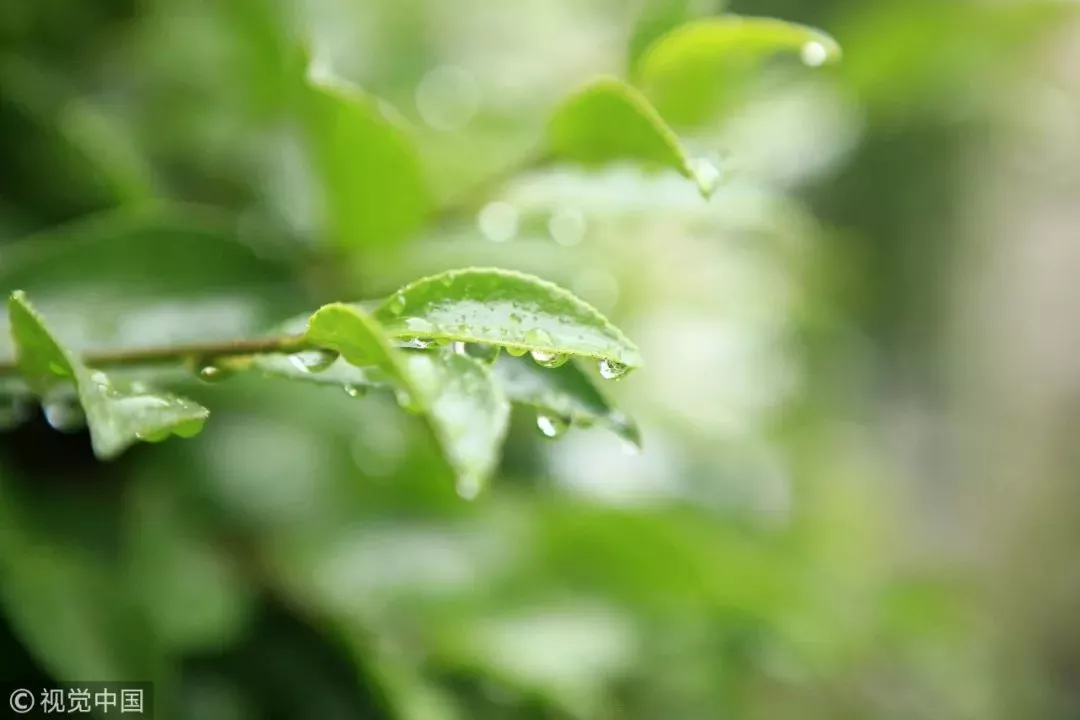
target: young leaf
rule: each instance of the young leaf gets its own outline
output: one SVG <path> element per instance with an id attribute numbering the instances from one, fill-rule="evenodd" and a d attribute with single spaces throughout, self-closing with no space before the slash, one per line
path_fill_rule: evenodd
<path id="1" fill-rule="evenodd" d="M 113 459 L 138 440 L 161 441 L 171 434 L 189 437 L 199 432 L 209 414 L 207 409 L 189 400 L 167 393 L 148 390 L 139 385 L 113 381 L 104 372 L 90 370 L 59 344 L 21 292 L 16 292 L 9 299 L 9 316 L 12 335 L 15 343 L 19 370 L 33 391 L 46 402 L 59 390 L 73 385 L 86 418 L 95 454 L 102 459 Z"/>
<path id="2" fill-rule="evenodd" d="M 579 424 L 595 423 L 605 426 L 627 441 L 641 447 L 640 431 L 634 421 L 613 407 L 596 386 L 590 377 L 575 363 L 571 362 L 557 368 L 543 368 L 526 359 L 501 356 L 491 369 L 512 402 L 530 406 L 545 414 Z"/>
<path id="3" fill-rule="evenodd" d="M 461 494 L 474 496 L 496 465 L 508 421 L 509 405 L 503 392 L 483 365 L 465 356 L 405 352 L 392 346 L 380 325 L 356 307 L 343 304 L 331 304 L 319 309 L 310 319 L 305 339 L 313 345 L 336 351 L 352 365 L 377 367 L 397 386 L 400 402 L 424 417 L 454 472 Z"/>
<path id="4" fill-rule="evenodd" d="M 419 158 L 402 132 L 383 116 L 375 102 L 358 89 L 338 79 L 308 78 L 305 107 L 309 140 L 314 164 L 322 183 L 329 232 L 334 242 L 342 246 L 393 246 L 419 228 L 429 208 L 430 199 Z"/>
<path id="5" fill-rule="evenodd" d="M 383 302 L 375 311 L 375 316 L 390 335 L 401 338 L 416 337 L 497 345 L 518 353 L 530 352 L 565 356 L 576 355 L 595 358 L 629 368 L 638 367 L 643 363 L 638 349 L 624 334 L 595 309 L 566 290 L 533 276 L 506 270 L 474 268 L 452 271 L 419 280 L 403 288 Z"/>
<path id="6" fill-rule="evenodd" d="M 715 168 L 690 158 L 675 134 L 645 96 L 629 85 L 615 78 L 602 78 L 587 85 L 565 100 L 556 111 L 549 125 L 549 141 L 554 156 L 594 166 L 621 160 L 633 160 L 650 165 L 671 168 L 695 182 L 703 196 L 707 197 L 713 192 L 718 178 Z"/>
<path id="7" fill-rule="evenodd" d="M 781 52 L 798 52 L 805 64 L 815 66 L 837 61 L 841 56 L 840 46 L 831 36 L 814 28 L 768 18 L 752 18 L 729 15 L 692 22 L 676 28 L 654 42 L 641 58 L 637 71 L 638 83 L 663 116 L 676 125 L 692 125 L 704 121 L 720 108 L 735 86 L 769 56 Z"/>

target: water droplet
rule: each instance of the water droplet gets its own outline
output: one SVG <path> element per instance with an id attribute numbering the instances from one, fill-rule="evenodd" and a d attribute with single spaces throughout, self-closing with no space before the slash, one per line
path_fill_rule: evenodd
<path id="1" fill-rule="evenodd" d="M 528 351 L 527 349 L 522 347 L 516 346 L 506 346 L 506 351 L 510 356 L 517 357 L 521 357 L 525 355 Z"/>
<path id="2" fill-rule="evenodd" d="M 456 492 L 462 499 L 469 500 L 473 500 L 479 495 L 482 485 L 479 477 L 472 474 L 465 474 L 458 477 L 456 484 Z"/>
<path id="3" fill-rule="evenodd" d="M 800 56 L 803 63 L 811 67 L 818 67 L 824 64 L 830 58 L 830 51 L 823 43 L 816 41 L 809 41 L 803 45 L 800 51 Z"/>
<path id="4" fill-rule="evenodd" d="M 479 107 L 479 88 L 473 75 L 458 67 L 445 66 L 434 69 L 426 74 L 418 85 L 415 94 L 415 104 L 420 117 L 434 129 L 446 132 L 462 129 L 475 115 Z"/>
<path id="5" fill-rule="evenodd" d="M 233 375 L 232 371 L 209 362 L 203 362 L 198 365 L 196 372 L 197 377 L 204 382 L 211 383 L 219 382 L 227 379 Z"/>
<path id="6" fill-rule="evenodd" d="M 455 341 L 452 345 L 452 350 L 454 354 L 461 355 L 467 355 L 467 347 L 465 342 L 461 341 Z"/>
<path id="7" fill-rule="evenodd" d="M 73 398 L 59 398 L 52 400 L 46 400 L 43 404 L 43 411 L 46 419 L 50 426 L 59 431 L 68 433 L 81 431 L 86 425 L 85 414 L 80 404 Z"/>
<path id="8" fill-rule="evenodd" d="M 404 296 L 400 291 L 394 295 L 394 297 L 387 302 L 387 308 L 392 314 L 397 315 L 401 313 L 405 308 L 407 303 Z"/>
<path id="9" fill-rule="evenodd" d="M 498 358 L 501 352 L 500 346 L 481 343 L 471 343 L 466 346 L 465 353 L 470 357 L 484 364 L 489 365 L 493 364 Z"/>
<path id="10" fill-rule="evenodd" d="M 530 345 L 551 347 L 555 344 L 550 334 L 544 330 L 539 328 L 533 328 L 526 332 L 524 339 L 525 343 Z"/>
<path id="11" fill-rule="evenodd" d="M 433 340 L 424 338 L 414 337 L 407 338 L 403 338 L 400 344 L 401 347 L 411 349 L 418 349 L 422 350 L 431 348 L 435 343 Z"/>
<path id="12" fill-rule="evenodd" d="M 626 456 L 635 456 L 640 455 L 641 449 L 638 445 L 630 441 L 626 440 L 622 442 L 622 454 Z"/>
<path id="13" fill-rule="evenodd" d="M 551 235 L 556 242 L 564 246 L 572 246 L 580 244 L 584 239 L 587 227 L 587 222 L 583 212 L 573 208 L 559 209 L 549 218 L 548 228 Z"/>
<path id="14" fill-rule="evenodd" d="M 397 389 L 395 392 L 395 398 L 399 406 L 408 412 L 415 413 L 419 412 L 419 407 L 410 394 L 403 389 Z"/>
<path id="15" fill-rule="evenodd" d="M 510 240 L 517 234 L 519 220 L 517 208 L 510 204 L 499 200 L 488 204 L 479 212 L 477 220 L 480 231 L 490 240 L 494 242 L 504 242 Z"/>
<path id="16" fill-rule="evenodd" d="M 323 372 L 333 365 L 338 358 L 338 353 L 328 350 L 317 349 L 298 352 L 288 356 L 292 365 L 302 372 L 315 373 Z"/>
<path id="17" fill-rule="evenodd" d="M 547 368 L 558 368 L 565 364 L 568 360 L 569 356 L 562 353 L 540 350 L 534 350 L 530 352 L 533 359 L 538 365 Z"/>
<path id="18" fill-rule="evenodd" d="M 713 195 L 723 178 L 723 174 L 715 162 L 707 158 L 693 158 L 688 161 L 688 166 L 702 196 L 707 199 Z"/>
<path id="19" fill-rule="evenodd" d="M 343 388 L 347 395 L 352 398 L 363 398 L 367 393 L 367 387 L 360 385 L 344 385 Z"/>
<path id="20" fill-rule="evenodd" d="M 541 413 L 537 415 L 536 423 L 539 430 L 546 438 L 555 439 L 563 435 L 566 431 L 568 426 L 565 420 L 557 417 Z"/>
<path id="21" fill-rule="evenodd" d="M 627 366 L 621 363 L 605 358 L 599 361 L 599 373 L 604 379 L 613 380 L 617 380 L 625 376 L 629 370 Z"/>

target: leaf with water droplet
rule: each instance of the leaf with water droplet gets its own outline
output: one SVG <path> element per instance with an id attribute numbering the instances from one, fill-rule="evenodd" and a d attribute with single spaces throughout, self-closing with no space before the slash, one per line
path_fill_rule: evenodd
<path id="1" fill-rule="evenodd" d="M 564 364 L 569 360 L 569 356 L 565 354 L 547 351 L 535 350 L 531 352 L 531 356 L 535 363 L 540 366 L 546 368 L 557 368 Z"/>
<path id="2" fill-rule="evenodd" d="M 293 359 L 295 355 L 268 354 L 257 356 L 252 360 L 252 368 L 270 376 L 301 381 L 318 385 L 351 388 L 358 390 L 354 397 L 360 397 L 361 391 L 376 387 L 382 387 L 385 383 L 368 368 L 358 367 L 339 357 L 337 353 L 332 351 L 318 351 L 330 354 L 335 359 L 328 366 L 316 373 L 301 369 Z"/>
<path id="3" fill-rule="evenodd" d="M 394 246 L 419 229 L 430 207 L 431 198 L 418 154 L 401 128 L 379 111 L 377 104 L 360 89 L 337 78 L 309 77 L 304 98 L 304 120 L 314 168 L 326 203 L 326 222 L 328 234 L 336 244 L 347 247 Z"/>
<path id="4" fill-rule="evenodd" d="M 394 312 L 394 308 L 385 304 L 375 310 L 375 316 L 390 335 L 397 338 L 412 337 L 413 333 L 400 317 L 423 318 L 437 328 L 436 339 L 502 346 L 512 355 L 535 351 L 564 355 L 608 359 L 630 367 L 639 367 L 642 362 L 638 349 L 624 334 L 595 309 L 568 291 L 536 277 L 507 270 L 473 268 L 453 271 L 420 280 L 405 287 L 393 297 L 404 299 L 403 312 Z M 516 315 L 520 321 L 510 322 L 511 315 Z"/>
<path id="5" fill-rule="evenodd" d="M 608 428 L 629 443 L 640 446 L 641 438 L 637 425 L 606 398 L 592 378 L 577 362 L 570 362 L 556 369 L 543 368 L 528 360 L 503 356 L 497 361 L 492 369 L 495 376 L 505 389 L 507 395 L 513 403 L 535 408 L 540 414 L 569 420 L 573 424 L 585 427 L 595 424 Z"/>
<path id="6" fill-rule="evenodd" d="M 562 436 L 568 430 L 568 423 L 560 417 L 540 412 L 537 414 L 536 423 L 539 430 L 544 436 L 550 439 L 556 439 Z"/>
<path id="7" fill-rule="evenodd" d="M 170 393 L 135 389 L 131 384 L 110 379 L 104 372 L 89 369 L 59 344 L 44 322 L 27 302 L 22 292 L 16 292 L 10 297 L 8 305 L 11 331 L 16 347 L 17 362 L 20 372 L 34 393 L 44 399 L 47 414 L 58 392 L 73 387 L 85 416 L 95 454 L 102 459 L 112 459 L 143 437 L 155 436 L 162 432 L 180 432 L 189 436 L 201 428 L 210 411 L 193 402 Z M 63 420 L 57 415 L 57 422 L 63 426 Z"/>
<path id="8" fill-rule="evenodd" d="M 311 344 L 336 350 L 346 361 L 380 369 L 395 388 L 397 394 L 407 396 L 404 405 L 414 408 L 430 428 L 458 482 L 480 482 L 486 479 L 496 466 L 509 417 L 509 404 L 502 389 L 494 380 L 486 367 L 469 357 L 452 353 L 409 353 L 397 349 L 379 322 L 352 305 L 332 304 L 319 309 L 309 320 L 306 340 Z"/>
<path id="9" fill-rule="evenodd" d="M 337 353 L 330 351 L 318 349 L 299 351 L 289 356 L 289 360 L 296 369 L 302 372 L 311 373 L 320 373 L 330 368 L 338 358 Z"/>
<path id="10" fill-rule="evenodd" d="M 618 380 L 625 376 L 630 369 L 623 364 L 606 359 L 602 359 L 598 365 L 599 373 L 605 380 Z"/>
<path id="11" fill-rule="evenodd" d="M 675 28 L 659 38 L 641 55 L 636 68 L 637 83 L 662 116 L 677 126 L 693 126 L 705 122 L 738 100 L 740 91 L 757 76 L 756 70 L 765 59 L 779 53 L 794 53 L 813 66 L 839 61 L 842 53 L 839 44 L 828 34 L 810 27 L 774 19 L 724 15 L 690 22 Z"/>
<path id="12" fill-rule="evenodd" d="M 702 182 L 698 169 L 674 132 L 643 94 L 625 82 L 614 78 L 601 78 L 590 83 L 567 98 L 555 112 L 549 126 L 549 142 L 556 157 L 590 166 L 600 166 L 618 161 L 632 160 L 650 167 L 664 167 L 673 169 L 689 179 L 694 180 L 703 196 L 708 197 L 715 187 L 715 182 Z"/>
<path id="13" fill-rule="evenodd" d="M 222 365 L 217 364 L 213 361 L 199 360 L 194 361 L 195 369 L 195 374 L 198 379 L 207 383 L 215 383 L 222 382 L 230 378 L 234 375 L 234 371 Z"/>

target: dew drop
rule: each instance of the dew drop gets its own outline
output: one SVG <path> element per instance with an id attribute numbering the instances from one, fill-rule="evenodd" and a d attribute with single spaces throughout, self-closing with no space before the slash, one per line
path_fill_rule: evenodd
<path id="1" fill-rule="evenodd" d="M 702 157 L 688 160 L 688 166 L 701 195 L 707 199 L 714 194 L 723 177 L 723 173 L 713 161 L 707 158 Z"/>
<path id="2" fill-rule="evenodd" d="M 519 221 L 518 212 L 514 206 L 506 202 L 500 201 L 488 203 L 479 213 L 477 219 L 479 229 L 488 239 L 494 242 L 504 242 L 510 240 L 517 234 Z"/>
<path id="3" fill-rule="evenodd" d="M 467 345 L 465 349 L 465 354 L 474 359 L 484 364 L 489 365 L 493 364 L 498 358 L 501 352 L 500 346 L 481 343 L 473 343 Z"/>
<path id="4" fill-rule="evenodd" d="M 289 356 L 289 360 L 293 366 L 302 372 L 315 373 L 323 372 L 333 365 L 338 358 L 338 353 L 328 350 L 316 349 L 298 352 Z"/>
<path id="5" fill-rule="evenodd" d="M 506 351 L 510 356 L 517 357 L 521 357 L 525 355 L 528 351 L 526 348 L 517 346 L 506 346 Z"/>
<path id="6" fill-rule="evenodd" d="M 59 431 L 67 433 L 77 432 L 83 429 L 86 424 L 85 412 L 75 399 L 64 398 L 62 399 L 48 400 L 43 403 L 43 410 L 46 420 L 50 426 Z"/>
<path id="7" fill-rule="evenodd" d="M 606 358 L 599 361 L 599 373 L 604 379 L 611 380 L 617 380 L 625 376 L 629 369 L 626 365 Z"/>
<path id="8" fill-rule="evenodd" d="M 452 345 L 452 350 L 454 354 L 461 355 L 467 355 L 467 347 L 465 342 L 461 341 L 455 341 Z"/>
<path id="9" fill-rule="evenodd" d="M 562 353 L 540 350 L 534 350 L 530 352 L 533 359 L 538 365 L 547 368 L 558 368 L 565 364 L 568 360 L 569 356 Z"/>
<path id="10" fill-rule="evenodd" d="M 393 298 L 388 301 L 387 308 L 392 314 L 398 315 L 406 308 L 406 300 L 404 296 L 400 291 Z"/>
<path id="11" fill-rule="evenodd" d="M 800 56 L 803 63 L 808 66 L 813 67 L 818 67 L 822 65 L 829 59 L 830 53 L 828 49 L 823 43 L 816 41 L 809 41 L 803 45 L 800 51 Z"/>
<path id="12" fill-rule="evenodd" d="M 367 393 L 367 389 L 365 386 L 348 384 L 343 386 L 344 391 L 350 398 L 363 398 Z"/>
<path id="13" fill-rule="evenodd" d="M 195 374 L 202 382 L 213 383 L 220 382 L 227 379 L 233 375 L 232 371 L 217 365 L 211 362 L 200 362 L 197 366 Z"/>
<path id="14" fill-rule="evenodd" d="M 465 474 L 458 477 L 455 487 L 457 493 L 462 499 L 469 500 L 473 500 L 479 495 L 481 488 L 481 482 L 478 476 L 471 474 Z"/>
<path id="15" fill-rule="evenodd" d="M 565 420 L 557 417 L 541 413 L 537 415 L 536 424 L 541 433 L 546 437 L 552 439 L 556 439 L 563 435 L 566 431 L 568 426 Z"/>
<path id="16" fill-rule="evenodd" d="M 401 347 L 411 349 L 418 349 L 422 350 L 431 348 L 435 343 L 433 340 L 419 337 L 410 337 L 408 338 L 403 338 L 400 344 Z"/>

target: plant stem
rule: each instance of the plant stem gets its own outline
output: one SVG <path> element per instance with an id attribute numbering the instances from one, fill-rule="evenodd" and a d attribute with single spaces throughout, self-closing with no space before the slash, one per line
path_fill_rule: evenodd
<path id="1" fill-rule="evenodd" d="M 306 345 L 302 336 L 286 335 L 263 338 L 231 340 L 160 347 L 137 348 L 111 351 L 94 351 L 83 354 L 80 359 L 88 367 L 99 368 L 145 366 L 168 364 L 180 364 L 186 361 L 209 362 L 223 358 L 278 353 L 291 353 L 303 349 Z M 0 376 L 19 374 L 14 361 L 0 362 Z"/>

